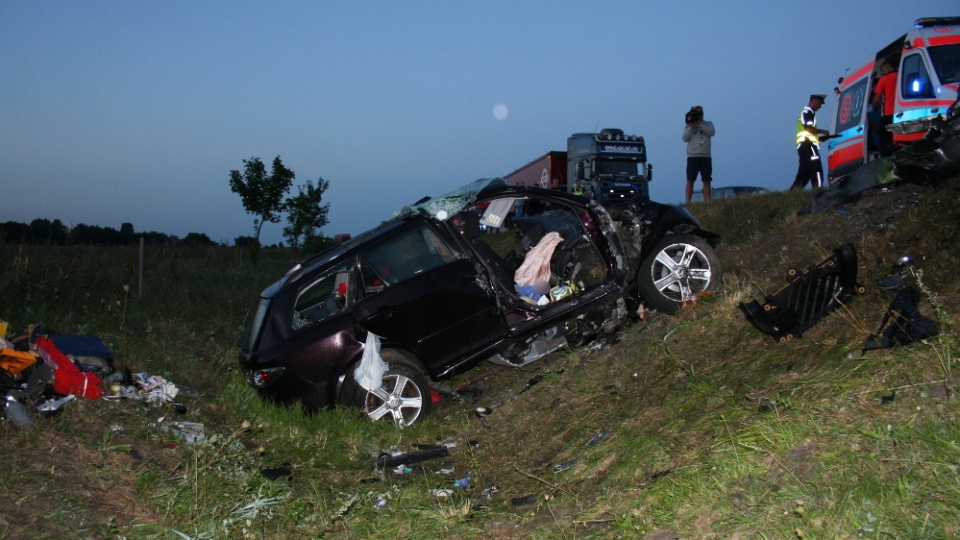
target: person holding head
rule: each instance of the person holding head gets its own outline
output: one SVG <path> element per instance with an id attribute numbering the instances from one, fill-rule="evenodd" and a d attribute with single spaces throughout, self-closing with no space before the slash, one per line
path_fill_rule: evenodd
<path id="1" fill-rule="evenodd" d="M 894 112 L 897 73 L 892 65 L 888 60 L 884 60 L 878 67 L 881 75 L 874 90 L 871 104 L 878 111 L 882 105 L 882 111 L 878 128 L 880 139 L 879 149 L 881 156 L 888 156 L 892 153 L 893 135 L 885 128 L 891 123 Z"/>
<path id="2" fill-rule="evenodd" d="M 819 189 L 822 184 L 822 167 L 819 149 L 820 135 L 828 136 L 829 132 L 816 127 L 816 119 L 815 114 L 822 106 L 826 98 L 826 94 L 811 94 L 807 106 L 803 108 L 798 119 L 796 139 L 799 164 L 797 173 L 791 189 L 803 189 L 809 181 L 814 189 Z"/>
<path id="3" fill-rule="evenodd" d="M 703 192 L 704 200 L 709 200 L 711 195 L 712 170 L 711 139 L 715 134 L 715 128 L 712 122 L 703 119 L 703 108 L 698 105 L 691 108 L 685 115 L 685 125 L 682 135 L 682 139 L 687 145 L 686 186 L 685 190 L 686 204 L 690 203 L 696 179 L 699 173 L 703 186 Z"/>

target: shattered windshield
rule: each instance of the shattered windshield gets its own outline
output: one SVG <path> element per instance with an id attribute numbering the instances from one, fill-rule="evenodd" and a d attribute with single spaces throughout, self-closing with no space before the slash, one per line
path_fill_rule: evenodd
<path id="1" fill-rule="evenodd" d="M 950 84 L 960 82 L 960 44 L 952 44 L 933 47 L 929 48 L 930 58 L 941 84 Z"/>
<path id="2" fill-rule="evenodd" d="M 440 197 L 430 199 L 424 202 L 411 206 L 404 207 L 400 213 L 419 212 L 443 220 L 455 215 L 462 210 L 473 205 L 479 193 L 484 190 L 508 185 L 500 178 L 480 179 Z"/>

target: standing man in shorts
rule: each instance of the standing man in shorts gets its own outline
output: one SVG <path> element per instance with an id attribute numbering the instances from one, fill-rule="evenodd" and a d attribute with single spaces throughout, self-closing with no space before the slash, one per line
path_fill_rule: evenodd
<path id="1" fill-rule="evenodd" d="M 686 189 L 685 188 L 686 204 L 690 203 L 696 178 L 700 175 L 703 186 L 703 194 L 704 200 L 709 200 L 711 195 L 712 169 L 711 146 L 711 139 L 715 134 L 715 129 L 712 122 L 703 120 L 703 108 L 699 105 L 691 108 L 685 115 L 685 125 L 681 139 L 687 144 Z"/>

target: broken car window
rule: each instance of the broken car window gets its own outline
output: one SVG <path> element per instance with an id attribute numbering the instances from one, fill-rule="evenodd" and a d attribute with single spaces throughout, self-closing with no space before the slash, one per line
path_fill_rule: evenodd
<path id="1" fill-rule="evenodd" d="M 347 303 L 347 299 L 350 283 L 350 264 L 345 264 L 324 274 L 301 293 L 297 299 L 295 306 L 292 325 L 295 331 L 327 318 L 340 312 Z"/>
<path id="2" fill-rule="evenodd" d="M 393 238 L 386 242 L 373 247 L 361 255 L 361 274 L 367 295 L 378 292 L 385 286 L 390 286 L 420 274 L 434 269 L 457 260 L 457 255 L 437 234 L 426 225 L 422 224 Z"/>

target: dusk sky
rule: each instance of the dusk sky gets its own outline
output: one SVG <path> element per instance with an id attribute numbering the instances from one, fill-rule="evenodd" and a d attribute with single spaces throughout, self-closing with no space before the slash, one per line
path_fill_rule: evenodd
<path id="1" fill-rule="evenodd" d="M 820 127 L 830 129 L 837 78 L 906 31 L 918 17 L 960 15 L 958 0 L 894 2 L 853 0 L 652 2 L 516 1 L 128 1 L 0 0 L 0 221 L 29 222 L 38 218 L 116 228 L 129 221 L 137 232 L 155 231 L 183 237 L 194 231 L 222 243 L 254 234 L 253 220 L 229 186 L 229 172 L 255 156 L 269 166 L 275 156 L 296 173 L 295 185 L 322 178 L 331 184 L 324 198 L 331 208 L 325 235 L 363 232 L 425 195 L 439 195 L 479 178 L 502 176 L 550 150 L 565 150 L 567 135 L 613 126 L 646 138 L 654 179 L 649 188 L 654 201 L 675 203 L 683 200 L 685 155 L 681 136 L 684 112 L 697 103 L 717 128 L 713 142 L 714 186 L 750 185 L 779 190 L 788 188 L 796 172 L 795 121 L 811 92 L 830 95 L 817 117 Z M 281 243 L 283 222 L 263 226 L 262 243 Z"/>

